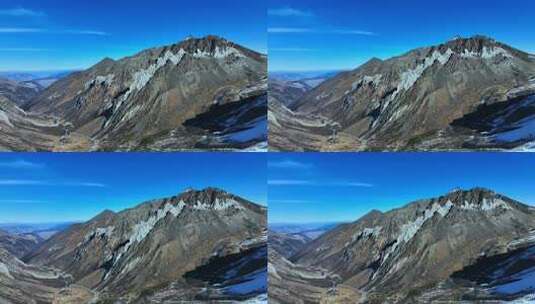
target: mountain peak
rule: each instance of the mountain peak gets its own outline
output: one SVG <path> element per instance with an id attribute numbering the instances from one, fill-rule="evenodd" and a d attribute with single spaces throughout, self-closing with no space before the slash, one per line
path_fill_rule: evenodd
<path id="1" fill-rule="evenodd" d="M 461 52 L 465 51 L 470 52 L 475 52 L 479 53 L 483 52 L 485 48 L 489 50 L 498 47 L 502 47 L 506 46 L 498 42 L 494 39 L 490 37 L 482 35 L 475 35 L 467 38 L 459 36 L 451 40 L 447 41 L 444 45 L 450 48 L 454 51 Z"/>
<path id="2" fill-rule="evenodd" d="M 232 202 L 232 204 L 236 205 L 242 201 L 233 195 L 221 189 L 213 187 L 209 187 L 199 190 L 190 188 L 178 195 L 178 199 L 184 201 L 187 205 L 192 204 L 192 205 L 199 204 L 210 206 L 214 206 L 219 205 L 223 202 Z"/>
<path id="3" fill-rule="evenodd" d="M 476 195 L 493 196 L 497 196 L 496 192 L 487 188 L 481 187 L 474 187 L 469 189 L 455 188 L 453 189 L 448 192 L 447 196 L 458 195 Z"/>
<path id="4" fill-rule="evenodd" d="M 440 197 L 439 200 L 458 207 L 462 210 L 480 210 L 487 211 L 496 209 L 507 210 L 519 208 L 519 206 L 515 201 L 505 196 L 499 194 L 489 189 L 481 187 L 475 187 L 467 190 L 459 189 L 455 189 Z"/>
<path id="5" fill-rule="evenodd" d="M 235 47 L 234 43 L 231 42 L 221 37 L 214 35 L 208 35 L 203 37 L 198 38 L 191 36 L 182 41 L 177 44 L 180 48 L 182 48 L 186 51 L 194 53 L 197 51 L 200 52 L 213 53 L 217 52 L 217 49 L 224 49 L 228 47 Z"/>

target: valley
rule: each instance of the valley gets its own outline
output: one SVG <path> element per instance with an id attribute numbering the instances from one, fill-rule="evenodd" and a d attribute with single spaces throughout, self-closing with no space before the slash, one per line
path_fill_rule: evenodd
<path id="1" fill-rule="evenodd" d="M 399 208 L 384 212 L 373 210 L 354 222 L 338 225 L 314 239 L 304 239 L 291 234 L 270 231 L 269 275 L 270 283 L 270 297 L 277 303 L 419 303 L 442 302 L 529 302 L 535 291 L 533 283 L 535 237 L 535 209 L 505 196 L 484 188 L 475 188 L 467 190 L 457 189 L 436 198 L 418 200 Z"/>
<path id="2" fill-rule="evenodd" d="M 263 150 L 267 149 L 267 57 L 261 54 L 216 36 L 207 36 L 202 38 L 189 38 L 176 44 L 145 50 L 135 55 L 118 60 L 106 58 L 87 70 L 73 72 L 45 87 L 39 84 L 5 79 L 0 81 L 0 150 L 7 151 L 142 151 Z"/>
<path id="3" fill-rule="evenodd" d="M 270 90 L 275 92 L 269 101 L 270 147 L 273 151 L 466 151 L 482 150 L 503 151 L 530 151 L 533 145 L 533 102 L 535 83 L 535 56 L 484 36 L 475 36 L 468 38 L 456 38 L 438 45 L 416 49 L 386 60 L 374 58 L 354 70 L 341 72 L 312 88 L 303 86 L 298 95 L 293 88 L 295 81 L 275 84 Z"/>
<path id="4" fill-rule="evenodd" d="M 13 303 L 160 303 L 225 301 L 251 303 L 264 303 L 267 299 L 267 212 L 266 208 L 216 188 L 208 188 L 200 190 L 189 189 L 175 196 L 146 202 L 120 212 L 104 211 L 86 222 L 67 225 L 45 240 L 32 232 L 9 233 L 0 231 L 0 299 Z"/>

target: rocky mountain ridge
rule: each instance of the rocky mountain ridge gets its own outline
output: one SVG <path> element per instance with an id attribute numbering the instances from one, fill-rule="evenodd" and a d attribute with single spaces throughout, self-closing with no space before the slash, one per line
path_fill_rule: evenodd
<path id="1" fill-rule="evenodd" d="M 299 114 L 321 116 L 321 120 L 328 121 L 339 134 L 338 139 L 341 143 L 337 150 L 374 150 L 493 149 L 509 149 L 523 146 L 530 141 L 533 106 L 531 100 L 534 93 L 535 63 L 534 56 L 484 36 L 476 36 L 468 38 L 458 38 L 438 45 L 416 49 L 402 55 L 385 60 L 373 59 L 352 71 L 344 72 L 326 81 L 306 94 L 289 108 Z M 512 136 L 506 137 L 501 133 L 519 130 Z M 324 143 L 315 149 L 328 149 L 329 143 Z M 457 121 L 471 115 L 469 123 Z M 486 123 L 484 129 L 474 127 Z"/>
<path id="2" fill-rule="evenodd" d="M 214 149 L 244 149 L 260 145 L 266 141 L 267 83 L 267 57 L 217 36 L 207 36 L 203 38 L 191 38 L 172 45 L 149 49 L 132 56 L 117 60 L 106 58 L 87 70 L 72 73 L 54 83 L 24 105 L 23 110 L 28 114 L 52 117 L 52 121 L 62 121 L 61 134 L 49 134 L 56 137 L 54 141 L 28 148 L 4 144 L 6 148 L 16 150 L 40 149 L 51 150 L 151 150 Z M 14 130 L 12 136 L 18 138 L 22 137 Z"/>
<path id="3" fill-rule="evenodd" d="M 173 197 L 146 202 L 133 208 L 118 212 L 105 211 L 86 223 L 73 225 L 68 229 L 55 235 L 22 259 L 27 263 L 38 266 L 53 267 L 71 275 L 77 284 L 99 293 L 99 300 L 110 299 L 132 301 L 145 297 L 155 296 L 169 284 L 176 282 L 182 287 L 175 290 L 180 296 L 174 299 L 195 300 L 203 288 L 188 288 L 188 282 L 184 278 L 185 274 L 192 271 L 218 257 L 222 259 L 233 254 L 240 254 L 266 243 L 267 237 L 263 235 L 266 225 L 266 208 L 215 188 L 208 188 L 203 190 L 190 190 Z M 256 289 L 245 294 L 233 294 L 227 291 L 218 291 L 217 297 L 243 299 L 259 294 Z"/>
<path id="4" fill-rule="evenodd" d="M 527 284 L 533 271 L 531 248 L 534 244 L 532 235 L 535 230 L 535 208 L 484 188 L 476 188 L 468 190 L 456 190 L 436 198 L 421 200 L 387 212 L 372 211 L 353 223 L 343 224 L 307 244 L 288 260 L 301 268 L 321 270 L 333 285 L 323 291 L 334 293 L 320 298 L 338 297 L 354 293 L 365 303 L 407 303 L 424 302 L 428 299 L 447 301 L 471 300 L 476 301 L 499 301 L 519 299 L 535 293 Z M 487 271 L 487 276 L 479 276 L 475 268 Z"/>

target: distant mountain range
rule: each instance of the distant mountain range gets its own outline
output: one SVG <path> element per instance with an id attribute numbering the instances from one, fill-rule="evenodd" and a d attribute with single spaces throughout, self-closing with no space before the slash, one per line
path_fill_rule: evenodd
<path id="1" fill-rule="evenodd" d="M 117 213 L 105 211 L 85 223 L 74 224 L 46 240 L 39 239 L 29 247 L 27 237 L 0 234 L 0 299 L 15 303 L 167 303 L 179 301 L 245 301 L 249 303 L 265 301 L 267 290 L 267 208 L 213 187 L 201 190 L 188 190 L 176 196 L 147 202 Z"/>
<path id="2" fill-rule="evenodd" d="M 340 73 L 296 98 L 294 94 L 288 94 L 286 99 L 279 96 L 270 103 L 270 127 L 275 130 L 270 136 L 270 148 L 274 150 L 333 150 L 337 151 L 360 150 L 471 150 L 483 149 L 504 150 L 529 150 L 533 145 L 534 130 L 535 56 L 486 37 L 476 36 L 469 38 L 458 38 L 435 46 L 420 48 L 387 60 L 373 59 L 354 70 Z"/>
<path id="3" fill-rule="evenodd" d="M 33 151 L 39 150 L 56 151 L 137 150 L 204 150 L 208 149 L 231 150 L 258 150 L 266 148 L 267 132 L 267 57 L 219 37 L 208 36 L 203 38 L 190 38 L 176 44 L 145 50 L 133 56 L 117 60 L 107 58 L 87 70 L 75 72 L 55 82 L 28 100 L 5 98 L 0 105 L 0 132 L 5 133 L 0 138 L 0 150 Z"/>
<path id="4" fill-rule="evenodd" d="M 271 247 L 269 258 L 270 270 L 270 296 L 277 303 L 410 303 L 510 301 L 535 299 L 535 287 L 533 279 L 535 274 L 535 208 L 484 188 L 476 188 L 468 190 L 456 190 L 436 198 L 420 200 L 387 212 L 372 211 L 355 222 L 340 225 L 311 241 L 298 243 L 289 237 L 275 237 L 279 240 L 286 239 L 286 244 Z M 289 249 L 292 254 L 285 254 Z"/>

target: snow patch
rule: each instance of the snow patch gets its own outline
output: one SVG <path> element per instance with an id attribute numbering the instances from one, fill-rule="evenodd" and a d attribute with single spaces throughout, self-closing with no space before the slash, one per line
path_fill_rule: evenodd
<path id="1" fill-rule="evenodd" d="M 168 50 L 161 56 L 157 59 L 155 63 L 149 66 L 134 73 L 132 82 L 130 84 L 128 89 L 124 95 L 119 103 L 117 103 L 116 108 L 117 108 L 135 91 L 139 91 L 143 89 L 146 85 L 153 77 L 158 70 L 164 66 L 170 61 L 176 66 L 181 60 L 186 53 L 183 49 L 181 49 L 175 54 Z"/>
<path id="2" fill-rule="evenodd" d="M 142 242 L 145 238 L 152 230 L 157 223 L 166 216 L 170 213 L 175 217 L 179 215 L 185 207 L 185 203 L 181 200 L 176 206 L 169 203 L 166 203 L 163 208 L 157 210 L 156 214 L 150 217 L 146 221 L 142 221 L 134 225 L 130 235 L 126 243 L 123 247 L 115 260 L 116 263 L 121 258 L 123 254 L 127 252 L 132 245 L 133 244 Z"/>
<path id="3" fill-rule="evenodd" d="M 84 87 L 86 91 L 87 90 L 91 87 L 96 84 L 109 86 L 110 85 L 111 85 L 115 77 L 115 75 L 113 74 L 107 74 L 109 75 L 101 76 L 97 76 L 93 79 L 85 83 Z"/>
<path id="4" fill-rule="evenodd" d="M 365 228 L 361 231 L 360 232 L 353 235 L 352 238 L 352 242 L 354 242 L 358 239 L 366 237 L 377 237 L 383 228 L 380 226 L 375 226 L 377 227 L 369 228 Z"/>
<path id="5" fill-rule="evenodd" d="M 213 205 L 201 203 L 202 202 L 198 201 L 191 207 L 195 210 L 214 210 L 218 211 L 225 210 L 232 208 L 240 210 L 244 209 L 243 208 L 240 203 L 239 203 L 233 199 L 229 199 L 223 198 L 224 199 L 215 198 Z"/>
<path id="6" fill-rule="evenodd" d="M 395 97 L 401 90 L 409 90 L 416 82 L 419 79 L 426 69 L 430 67 L 437 61 L 442 65 L 448 62 L 450 58 L 454 52 L 449 48 L 445 53 L 440 53 L 439 51 L 435 50 L 430 56 L 426 57 L 423 63 L 418 65 L 414 69 L 410 69 L 402 73 L 400 79 L 396 92 L 391 96 Z"/>
<path id="7" fill-rule="evenodd" d="M 508 58 L 512 58 L 513 57 L 509 52 L 504 49 L 500 47 L 488 47 L 484 46 L 480 52 L 464 50 L 460 55 L 463 58 L 477 58 L 490 59 L 495 57 L 501 55 Z"/>
<path id="8" fill-rule="evenodd" d="M 215 49 L 213 52 L 202 51 L 198 49 L 191 55 L 196 58 L 203 58 L 210 57 L 217 58 L 222 59 L 220 58 L 225 58 L 232 55 L 238 57 L 244 57 L 244 56 L 240 51 L 235 48 L 231 47 L 227 47 L 221 48 L 217 45 Z"/>
<path id="9" fill-rule="evenodd" d="M 512 142 L 522 140 L 535 138 L 535 117 L 528 117 L 521 120 L 515 124 L 515 128 L 511 130 L 499 133 L 494 136 L 497 140 L 508 142 Z"/>
<path id="10" fill-rule="evenodd" d="M 110 237 L 112 234 L 115 228 L 116 227 L 110 226 L 106 227 L 103 227 L 97 228 L 93 231 L 87 234 L 86 235 L 84 238 L 84 243 L 88 242 L 90 239 L 98 237 Z"/>
<path id="11" fill-rule="evenodd" d="M 137 264 L 138 264 L 141 259 L 140 257 L 137 257 L 135 258 L 127 264 L 121 272 L 121 274 L 127 273 L 133 270 Z"/>
<path id="12" fill-rule="evenodd" d="M 509 247 L 515 247 L 519 245 L 531 244 L 535 244 L 535 230 L 532 230 L 525 236 L 521 238 L 514 240 L 509 243 Z"/>
<path id="13" fill-rule="evenodd" d="M 8 116 L 5 112 L 6 111 L 0 110 L 0 122 L 2 122 L 6 124 L 11 127 L 13 127 L 13 125 L 10 120 Z"/>
<path id="14" fill-rule="evenodd" d="M 181 48 L 178 53 L 174 54 L 168 50 L 162 56 L 157 59 L 156 63 L 151 65 L 145 69 L 142 69 L 136 72 L 133 77 L 133 81 L 130 85 L 129 90 L 125 95 L 125 96 L 129 94 L 129 92 L 136 90 L 138 91 L 142 90 L 145 86 L 152 78 L 157 71 L 164 66 L 170 61 L 175 65 L 179 63 L 185 54 L 186 52 Z"/>
<path id="15" fill-rule="evenodd" d="M 382 76 L 381 74 L 375 74 L 377 75 L 369 76 L 365 76 L 358 80 L 353 83 L 352 82 L 352 86 L 351 91 L 355 91 L 360 85 L 365 84 L 372 84 L 376 86 L 377 85 L 381 82 Z"/>
<path id="16" fill-rule="evenodd" d="M 9 270 L 7 266 L 4 264 L 0 262 L 0 274 L 2 274 L 8 277 L 9 278 L 13 279 L 12 275 L 11 275 Z"/>
<path id="17" fill-rule="evenodd" d="M 268 303 L 268 295 L 266 294 L 261 294 L 257 296 L 256 296 L 253 298 L 242 301 L 238 301 L 238 303 L 251 304 L 259 304 Z"/>
<path id="18" fill-rule="evenodd" d="M 500 199 L 496 199 L 492 198 L 492 199 L 483 198 L 481 204 L 468 203 L 467 201 L 464 201 L 463 205 L 460 206 L 461 209 L 466 210 L 479 210 L 488 211 L 500 208 L 502 209 L 506 209 L 507 210 L 512 209 L 508 204 L 508 203 Z"/>
<path id="19" fill-rule="evenodd" d="M 530 291 L 535 292 L 535 266 L 512 276 L 511 281 L 493 288 L 493 290 L 500 293 L 511 294 L 516 294 L 521 292 Z"/>
<path id="20" fill-rule="evenodd" d="M 230 294 L 245 295 L 266 290 L 267 286 L 267 273 L 266 269 L 262 269 L 250 274 L 249 274 L 244 277 L 244 281 L 225 288 L 225 292 Z"/>
<path id="21" fill-rule="evenodd" d="M 423 215 L 416 218 L 414 221 L 403 224 L 400 229 L 400 234 L 397 236 L 396 241 L 389 249 L 383 258 L 383 262 L 387 260 L 390 255 L 395 252 L 398 246 L 402 243 L 406 243 L 410 241 L 418 232 L 425 222 L 433 217 L 437 213 L 442 217 L 446 216 L 454 205 L 449 199 L 447 203 L 442 206 L 436 202 L 428 209 L 426 209 Z"/>

